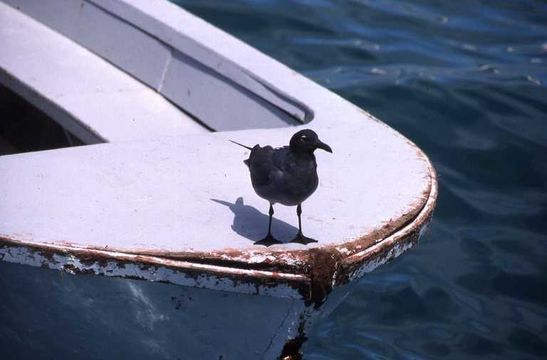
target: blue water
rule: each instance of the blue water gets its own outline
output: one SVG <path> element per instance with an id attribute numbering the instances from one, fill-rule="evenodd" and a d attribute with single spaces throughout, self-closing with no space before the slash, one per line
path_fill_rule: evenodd
<path id="1" fill-rule="evenodd" d="M 547 79 L 547 3 L 540 1 L 521 0 L 397 1 L 386 0 L 366 1 L 208 1 L 176 1 L 192 12 L 247 42 L 370 112 L 417 143 L 431 158 L 439 174 L 440 195 L 430 230 L 414 250 L 362 279 L 351 295 L 320 326 L 303 348 L 306 359 L 352 359 L 503 358 L 510 359 L 547 358 Z"/>

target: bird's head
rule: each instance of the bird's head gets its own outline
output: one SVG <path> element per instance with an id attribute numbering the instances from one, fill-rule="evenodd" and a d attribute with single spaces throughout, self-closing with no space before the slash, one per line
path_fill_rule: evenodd
<path id="1" fill-rule="evenodd" d="M 292 151 L 313 153 L 317 149 L 322 149 L 328 152 L 332 153 L 332 150 L 330 146 L 320 141 L 317 134 L 312 130 L 308 129 L 304 129 L 299 131 L 293 135 L 290 141 L 290 147 Z"/>

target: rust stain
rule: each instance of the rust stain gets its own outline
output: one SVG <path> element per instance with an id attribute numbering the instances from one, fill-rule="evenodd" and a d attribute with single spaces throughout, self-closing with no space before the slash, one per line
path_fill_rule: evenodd
<path id="1" fill-rule="evenodd" d="M 306 322 L 304 318 L 305 317 L 301 317 L 299 323 L 298 331 L 298 335 L 294 338 L 287 341 L 284 346 L 281 354 L 279 358 L 281 360 L 302 360 L 302 354 L 300 350 L 302 346 L 307 340 L 305 329 L 305 324 Z"/>

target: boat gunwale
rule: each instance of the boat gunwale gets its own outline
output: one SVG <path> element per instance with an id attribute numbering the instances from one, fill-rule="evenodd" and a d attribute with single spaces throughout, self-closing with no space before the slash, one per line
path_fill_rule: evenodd
<path id="1" fill-rule="evenodd" d="M 49 263 L 56 263 L 55 254 L 75 260 L 84 265 L 79 267 L 74 261 L 69 261 L 59 269 L 74 273 L 88 273 L 90 264 L 97 265 L 105 269 L 109 262 L 115 262 L 117 267 L 129 263 L 137 265 L 144 271 L 151 267 L 163 267 L 195 276 L 204 275 L 233 280 L 239 283 L 243 281 L 269 287 L 285 284 L 292 288 L 297 289 L 304 298 L 321 303 L 332 289 L 355 279 L 398 256 L 416 243 L 432 216 L 438 193 L 437 175 L 430 161 L 422 151 L 415 147 L 427 163 L 430 184 L 424 203 L 410 219 L 383 237 L 378 238 L 378 231 L 363 236 L 343 244 L 305 249 L 277 251 L 262 249 L 228 250 L 209 253 L 209 259 L 201 257 L 196 252 L 185 258 L 180 254 L 163 253 L 163 256 L 144 252 L 132 253 L 106 248 L 82 247 L 67 243 L 63 244 L 42 243 L 0 234 L 0 248 L 26 248 L 45 257 Z M 172 283 L 167 279 L 141 277 L 135 278 Z M 275 260 L 275 264 L 262 261 L 272 255 Z M 48 268 L 48 262 L 40 265 Z M 117 277 L 129 277 L 108 274 Z M 211 261 L 211 254 L 216 261 Z M 0 253 L 2 259 L 6 256 Z M 256 262 L 249 262 L 254 258 Z"/>

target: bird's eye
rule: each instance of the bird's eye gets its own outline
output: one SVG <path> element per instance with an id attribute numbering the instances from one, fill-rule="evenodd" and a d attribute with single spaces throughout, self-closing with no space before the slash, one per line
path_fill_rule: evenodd
<path id="1" fill-rule="evenodd" d="M 306 135 L 302 135 L 301 138 L 301 140 L 305 140 L 303 141 L 307 140 L 307 136 Z"/>

